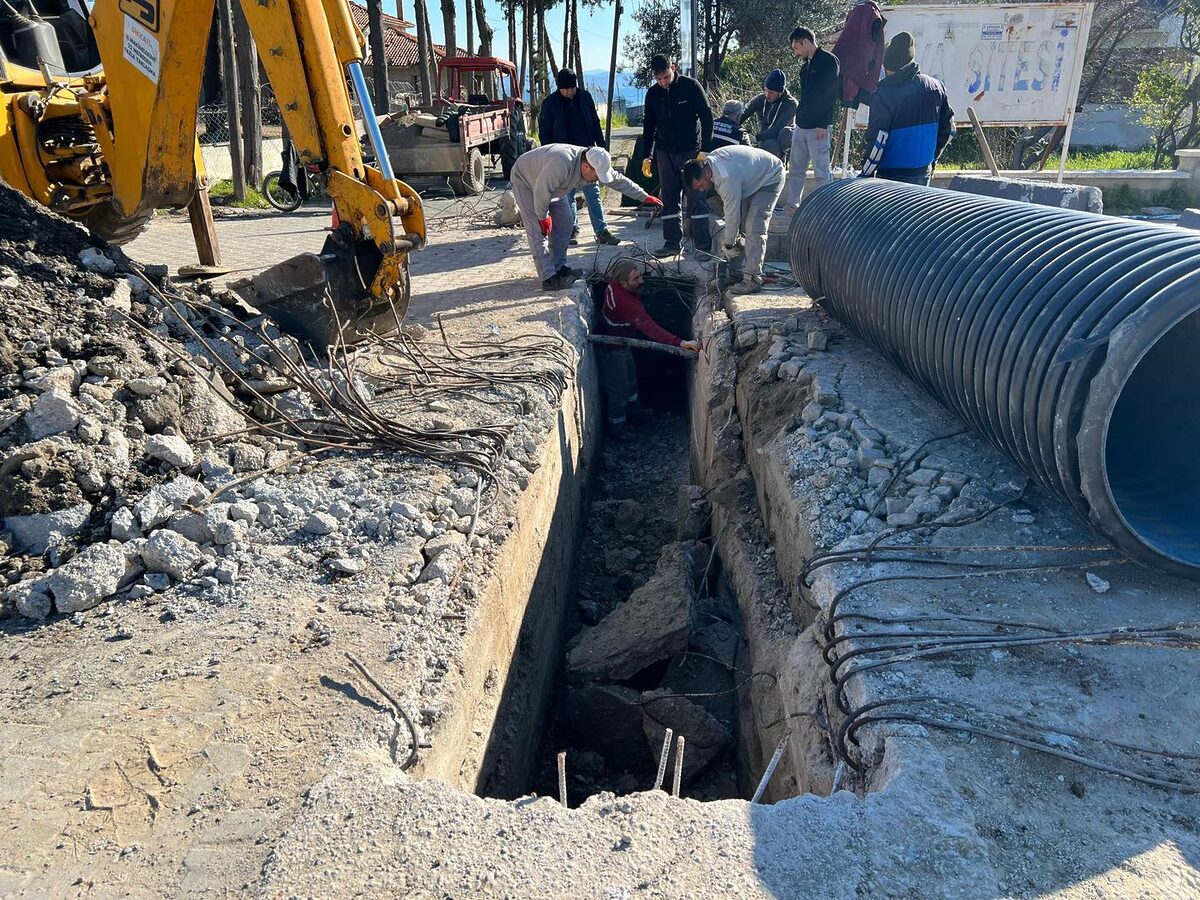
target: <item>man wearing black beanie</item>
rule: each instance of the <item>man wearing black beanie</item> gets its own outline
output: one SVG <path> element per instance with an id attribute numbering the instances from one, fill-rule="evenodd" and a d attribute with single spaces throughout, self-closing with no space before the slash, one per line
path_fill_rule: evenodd
<path id="1" fill-rule="evenodd" d="M 606 147 L 595 103 L 589 92 L 578 87 L 578 78 L 571 69 L 562 69 L 556 75 L 557 90 L 543 101 L 539 116 L 539 140 L 543 144 L 559 143 L 585 147 Z M 608 229 L 598 183 L 589 183 L 582 188 L 597 243 L 614 245 L 621 243 Z M 575 194 L 573 190 L 566 199 L 571 210 L 575 211 Z M 577 219 L 572 231 L 571 244 L 577 243 L 578 223 Z"/>
<path id="2" fill-rule="evenodd" d="M 893 37 L 885 50 L 883 62 L 886 75 L 872 99 L 866 141 L 867 152 L 861 173 L 865 177 L 878 176 L 886 179 L 928 186 L 934 164 L 954 134 L 953 115 L 944 86 L 937 80 L 919 72 L 912 35 L 902 31 Z"/>

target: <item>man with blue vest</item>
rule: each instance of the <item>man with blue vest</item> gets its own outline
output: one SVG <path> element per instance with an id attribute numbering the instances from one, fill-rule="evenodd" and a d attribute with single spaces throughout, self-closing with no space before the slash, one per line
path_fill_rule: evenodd
<path id="1" fill-rule="evenodd" d="M 929 186 L 934 164 L 954 134 L 953 115 L 944 86 L 934 78 L 920 73 L 915 57 L 912 34 L 901 32 L 892 38 L 885 51 L 883 61 L 886 76 L 872 97 L 866 143 L 867 153 L 860 175 Z"/>

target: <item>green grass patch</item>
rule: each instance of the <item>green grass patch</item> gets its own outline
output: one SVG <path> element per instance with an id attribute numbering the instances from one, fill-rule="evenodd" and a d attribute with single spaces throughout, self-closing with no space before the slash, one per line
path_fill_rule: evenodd
<path id="1" fill-rule="evenodd" d="M 1175 210 L 1184 210 L 1193 204 L 1183 187 L 1174 187 L 1166 190 L 1153 192 L 1139 192 L 1127 185 L 1121 185 L 1113 189 L 1106 189 L 1103 193 L 1104 210 L 1106 214 L 1119 215 L 1139 214 L 1143 208 L 1155 206 L 1164 207 Z"/>
<path id="2" fill-rule="evenodd" d="M 257 188 L 247 185 L 245 199 L 241 201 L 236 201 L 233 196 L 234 191 L 232 181 L 228 179 L 221 179 L 211 184 L 209 190 L 210 200 L 215 205 L 244 209 L 271 209 L 270 204 Z"/>

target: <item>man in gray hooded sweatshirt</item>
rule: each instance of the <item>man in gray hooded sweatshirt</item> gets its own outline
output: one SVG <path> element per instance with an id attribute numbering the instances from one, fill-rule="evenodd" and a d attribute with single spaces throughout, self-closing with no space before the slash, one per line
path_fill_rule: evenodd
<path id="1" fill-rule="evenodd" d="M 577 188 L 590 183 L 609 185 L 625 195 L 650 205 L 661 206 L 662 202 L 613 169 L 610 154 L 603 148 L 551 143 L 531 150 L 519 156 L 512 168 L 510 183 L 528 238 L 532 255 L 544 290 L 559 290 L 570 286 L 581 274 L 566 265 L 566 255 L 576 215 L 567 202 Z"/>
<path id="2" fill-rule="evenodd" d="M 724 222 L 722 230 L 714 236 L 714 245 L 719 234 L 721 251 L 735 270 L 737 259 L 742 258 L 742 280 L 728 288 L 727 297 L 761 292 L 769 225 L 773 210 L 784 186 L 785 176 L 782 161 L 758 147 L 730 146 L 716 149 L 703 160 L 692 159 L 683 168 L 683 183 L 694 190 L 706 192 L 715 189 L 720 201 Z"/>
<path id="3" fill-rule="evenodd" d="M 752 99 L 742 114 L 740 123 L 744 124 L 757 115 L 760 127 L 755 137 L 755 146 L 767 151 L 782 159 L 791 144 L 798 104 L 795 98 L 788 92 L 785 72 L 775 68 L 765 78 L 763 84 L 764 91 Z"/>

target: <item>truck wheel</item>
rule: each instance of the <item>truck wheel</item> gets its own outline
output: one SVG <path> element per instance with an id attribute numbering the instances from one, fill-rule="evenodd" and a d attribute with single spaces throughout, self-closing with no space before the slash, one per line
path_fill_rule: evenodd
<path id="1" fill-rule="evenodd" d="M 153 216 L 153 210 L 147 210 L 132 216 L 125 216 L 116 205 L 114 201 L 110 200 L 96 205 L 78 220 L 85 228 L 111 245 L 118 246 L 131 242 L 145 230 Z"/>
<path id="2" fill-rule="evenodd" d="M 486 171 L 482 155 L 478 148 L 472 148 L 468 154 L 463 173 L 449 177 L 450 185 L 454 193 L 459 196 L 470 196 L 482 194 L 486 187 Z"/>

